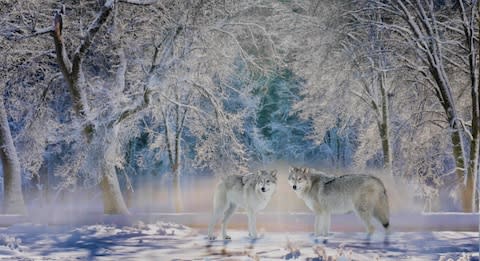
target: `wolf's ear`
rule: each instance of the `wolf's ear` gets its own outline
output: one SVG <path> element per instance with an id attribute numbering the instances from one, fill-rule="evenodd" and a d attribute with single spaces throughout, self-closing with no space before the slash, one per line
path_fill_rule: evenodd
<path id="1" fill-rule="evenodd" d="M 294 172 L 295 168 L 293 167 L 289 167 L 289 172 Z"/>
<path id="2" fill-rule="evenodd" d="M 271 175 L 275 178 L 277 177 L 278 171 L 275 169 L 271 171 Z"/>
<path id="3" fill-rule="evenodd" d="M 309 173 L 308 172 L 308 168 L 301 168 L 301 172 L 305 174 Z"/>
<path id="4" fill-rule="evenodd" d="M 242 176 L 242 184 L 244 185 L 248 182 L 253 178 L 255 174 L 253 173 L 249 173 Z"/>

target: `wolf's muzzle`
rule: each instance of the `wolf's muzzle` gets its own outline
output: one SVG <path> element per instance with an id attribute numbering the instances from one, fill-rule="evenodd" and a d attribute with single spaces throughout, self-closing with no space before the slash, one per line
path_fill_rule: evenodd
<path id="1" fill-rule="evenodd" d="M 266 191 L 265 187 L 262 187 L 261 190 L 263 192 L 265 192 Z"/>
<path id="2" fill-rule="evenodd" d="M 297 188 L 297 186 L 295 185 L 293 185 L 293 189 L 296 190 Z"/>

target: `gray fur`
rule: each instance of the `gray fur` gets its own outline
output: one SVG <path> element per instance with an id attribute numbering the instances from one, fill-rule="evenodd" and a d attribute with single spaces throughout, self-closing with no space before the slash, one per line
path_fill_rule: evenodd
<path id="1" fill-rule="evenodd" d="M 385 187 L 382 181 L 374 176 L 366 175 L 345 175 L 337 177 L 330 176 L 320 172 L 316 172 L 307 168 L 290 168 L 288 181 L 296 193 L 298 197 L 304 200 L 306 204 L 315 214 L 315 236 L 328 236 L 330 224 L 331 214 L 341 214 L 353 211 L 361 218 L 366 228 L 369 236 L 374 232 L 374 227 L 371 222 L 372 217 L 378 220 L 384 227 L 387 230 L 389 226 L 389 209 L 388 198 Z"/>
<path id="2" fill-rule="evenodd" d="M 208 229 L 208 238 L 211 240 L 215 239 L 213 232 L 214 227 L 220 218 L 222 219 L 222 235 L 224 239 L 230 239 L 226 232 L 226 228 L 229 220 L 238 207 L 242 207 L 247 211 L 248 217 L 248 224 L 249 236 L 252 238 L 257 238 L 256 227 L 256 214 L 265 208 L 275 191 L 277 182 L 277 170 L 269 171 L 261 170 L 257 172 L 244 175 L 233 175 L 223 178 L 216 187 L 214 195 L 214 204 L 213 214 Z"/>

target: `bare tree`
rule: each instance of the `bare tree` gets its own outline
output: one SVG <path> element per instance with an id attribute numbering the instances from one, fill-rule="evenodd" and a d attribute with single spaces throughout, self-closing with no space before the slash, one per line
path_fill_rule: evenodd
<path id="1" fill-rule="evenodd" d="M 26 214 L 26 210 L 22 192 L 22 180 L 20 162 L 18 158 L 16 149 L 14 145 L 8 121 L 4 103 L 3 93 L 0 97 L 0 146 L 1 144 L 0 157 L 2 162 L 4 193 L 3 212 L 6 214 Z"/>
<path id="2" fill-rule="evenodd" d="M 467 172 L 462 195 L 462 207 L 467 212 L 472 212 L 476 211 L 476 206 L 475 201 L 477 197 L 476 193 L 477 189 L 476 187 L 478 174 L 478 167 L 480 154 L 480 83 L 479 79 L 480 67 L 478 64 L 480 45 L 480 41 L 477 40 L 478 32 L 476 29 L 480 28 L 480 24 L 478 21 L 478 13 L 480 2 L 476 1 L 465 1 L 459 0 L 458 2 L 461 19 L 461 28 L 463 28 L 464 46 L 468 63 L 468 72 L 470 80 L 471 114 L 471 129 L 469 137 L 471 141 L 469 157 L 467 165 Z"/>
<path id="3" fill-rule="evenodd" d="M 358 23 L 353 14 L 353 21 L 350 23 L 353 30 L 348 32 L 345 42 L 343 45 L 348 57 L 350 57 L 353 64 L 353 70 L 351 74 L 358 79 L 359 85 L 362 87 L 360 92 L 353 89 L 352 93 L 365 103 L 374 113 L 381 143 L 383 158 L 383 167 L 392 175 L 392 163 L 393 159 L 390 122 L 390 101 L 393 90 L 391 86 L 392 78 L 389 74 L 392 74 L 392 69 L 391 61 L 389 65 L 390 52 L 385 45 L 388 34 L 382 28 L 378 28 L 373 24 Z M 381 14 L 372 12 L 368 14 L 364 12 L 363 16 L 369 16 L 372 21 L 382 21 Z"/>
<path id="4" fill-rule="evenodd" d="M 244 32 L 251 32 L 244 29 L 254 25 L 231 22 L 227 20 L 219 23 L 216 14 L 220 13 L 214 1 L 200 1 L 191 6 L 186 3 L 171 6 L 167 9 L 157 2 L 159 10 L 165 14 L 166 23 L 161 27 L 163 31 L 148 48 L 152 51 L 149 64 L 141 67 L 146 68 L 143 79 L 128 78 L 129 72 L 121 42 L 115 34 L 122 34 L 113 27 L 114 32 L 112 39 L 119 61 L 113 83 L 116 91 L 108 95 L 111 102 L 102 107 L 100 99 L 95 107 L 89 106 L 86 91 L 88 85 L 81 82 L 84 78 L 81 65 L 74 66 L 76 62 L 81 62 L 94 36 L 107 21 L 107 15 L 117 11 L 108 0 L 100 9 L 84 34 L 83 40 L 73 55 L 72 66 L 69 66 L 68 57 L 64 51 L 65 47 L 58 32 L 62 16 L 57 13 L 54 37 L 58 54 L 64 54 L 57 58 L 68 84 L 75 87 L 70 91 L 77 116 L 84 122 L 83 133 L 88 144 L 103 143 L 105 148 L 99 148 L 101 158 L 105 158 L 105 163 L 100 165 L 102 179 L 100 183 L 104 192 L 104 204 L 106 213 L 126 213 L 114 169 L 122 167 L 121 146 L 128 137 L 128 129 L 134 134 L 134 121 L 150 113 L 164 116 L 162 122 L 167 133 L 165 140 L 171 161 L 171 167 L 176 183 L 176 198 L 180 199 L 179 181 L 181 166 L 181 141 L 187 113 L 195 112 L 193 118 L 202 119 L 193 122 L 199 125 L 193 129 L 189 123 L 190 131 L 199 133 L 205 140 L 197 143 L 198 149 L 199 161 L 219 162 L 216 149 L 226 149 L 221 155 L 242 162 L 243 147 L 238 142 L 233 129 L 237 124 L 233 114 L 226 113 L 223 107 L 223 96 L 216 82 L 220 82 L 232 72 L 230 65 L 237 56 L 249 67 L 259 70 L 264 70 L 262 64 L 256 61 L 243 42 L 239 40 Z M 185 86 L 190 89 L 189 93 L 195 93 L 197 102 L 196 106 L 189 106 L 188 97 L 184 102 L 180 96 L 171 98 L 163 93 L 172 84 Z M 133 100 L 133 105 L 122 107 L 115 103 L 122 100 Z M 174 111 L 172 115 L 170 109 L 161 104 L 173 104 Z M 135 95 L 127 96 L 132 89 Z M 155 107 L 163 108 L 160 114 Z M 119 16 L 119 12 L 114 17 L 114 23 Z M 202 12 L 212 13 L 204 17 Z M 156 106 L 151 107 L 153 100 Z M 174 131 L 169 127 L 174 125 Z"/>
<path id="5" fill-rule="evenodd" d="M 43 152 L 47 143 L 47 137 L 51 134 L 52 128 L 58 127 L 50 117 L 50 111 L 44 101 L 49 99 L 50 92 L 48 88 L 49 82 L 54 81 L 56 77 L 48 74 L 53 71 L 37 66 L 39 60 L 47 59 L 52 55 L 52 50 L 37 48 L 36 42 L 32 41 L 31 46 L 24 42 L 16 42 L 17 36 L 29 35 L 32 31 L 37 34 L 46 34 L 42 32 L 38 32 L 35 28 L 25 29 L 24 25 L 33 17 L 27 15 L 25 9 L 29 8 L 28 3 L 21 2 L 17 4 L 6 2 L 0 4 L 0 43 L 2 47 L 0 51 L 0 74 L 1 92 L 0 97 L 1 145 L 2 149 L 0 155 L 2 160 L 4 195 L 3 212 L 10 214 L 27 214 L 22 191 L 22 177 L 27 181 L 32 175 L 36 175 L 43 159 Z"/>
<path id="6" fill-rule="evenodd" d="M 467 161 L 469 157 L 475 157 L 476 141 L 472 142 L 472 153 L 468 153 L 466 146 L 469 137 L 465 122 L 462 118 L 461 106 L 458 105 L 459 99 L 456 95 L 462 92 L 462 88 L 456 86 L 461 85 L 461 80 L 457 78 L 466 71 L 472 86 L 476 86 L 477 76 L 475 59 L 476 55 L 474 40 L 474 23 L 476 15 L 475 5 L 467 4 L 467 1 L 458 1 L 460 7 L 456 6 L 450 8 L 460 8 L 461 23 L 456 23 L 451 12 L 438 3 L 432 0 L 424 1 L 407 1 L 393 0 L 391 1 L 374 1 L 378 7 L 378 11 L 389 17 L 387 21 L 374 21 L 361 15 L 363 9 L 359 7 L 358 16 L 359 20 L 369 20 L 380 28 L 384 28 L 397 36 L 396 46 L 402 48 L 397 51 L 406 50 L 405 55 L 398 55 L 399 63 L 400 63 L 423 76 L 423 80 L 427 82 L 442 108 L 444 117 L 450 131 L 450 138 L 453 149 L 453 156 L 455 163 L 455 170 L 462 197 L 462 204 L 464 211 L 472 211 L 474 194 L 473 189 L 477 170 L 469 166 L 468 162 L 473 162 L 479 160 Z M 459 45 L 459 37 L 463 34 L 464 39 Z M 472 91 L 472 101 L 477 100 Z M 462 59 L 465 54 L 468 58 Z"/>
<path id="7" fill-rule="evenodd" d="M 182 142 L 185 125 L 191 104 L 191 92 L 181 99 L 179 88 L 175 88 L 175 97 L 170 101 L 172 102 L 167 101 L 167 104 L 162 111 L 161 115 L 163 119 L 164 141 L 167 151 L 171 171 L 173 175 L 173 185 L 175 192 L 175 207 L 177 212 L 181 212 L 183 209 L 183 202 L 181 194 L 181 187 L 180 180 L 182 164 Z"/>
<path id="8" fill-rule="evenodd" d="M 114 0 L 108 0 L 101 8 L 94 19 L 90 24 L 87 30 L 84 34 L 81 42 L 73 54 L 71 60 L 64 41 L 63 30 L 63 10 L 58 10 L 54 16 L 53 30 L 52 34 L 54 41 L 57 60 L 61 71 L 69 89 L 69 92 L 72 98 L 75 114 L 84 121 L 88 119 L 89 109 L 85 91 L 86 85 L 85 80 L 85 76 L 82 70 L 84 57 L 92 44 L 95 36 L 101 27 L 107 20 L 113 10 L 114 4 Z M 128 210 L 124 202 L 121 192 L 117 176 L 113 167 L 106 164 L 101 171 L 100 185 L 103 193 L 104 205 L 104 211 L 108 214 L 127 214 Z M 95 126 L 91 123 L 87 121 L 83 128 L 83 132 L 88 143 L 92 141 L 93 136 L 95 132 Z M 128 114 L 129 110 L 124 113 Z"/>

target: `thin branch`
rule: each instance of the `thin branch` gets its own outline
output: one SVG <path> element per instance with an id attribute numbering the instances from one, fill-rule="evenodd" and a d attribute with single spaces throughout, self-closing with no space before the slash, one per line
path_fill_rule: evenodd
<path id="1" fill-rule="evenodd" d="M 32 34 L 19 37 L 15 37 L 16 42 L 17 41 L 20 41 L 26 39 L 27 39 L 38 36 L 49 33 L 53 33 L 54 31 L 54 27 L 52 26 L 50 27 L 49 27 L 33 31 Z"/>
<path id="2" fill-rule="evenodd" d="M 136 5 L 150 5 L 155 4 L 161 2 L 158 0 L 119 0 L 119 2 L 131 4 Z"/>
<path id="3" fill-rule="evenodd" d="M 101 9 L 96 17 L 89 26 L 82 40 L 82 43 L 77 48 L 74 54 L 72 65 L 72 74 L 78 74 L 80 70 L 81 60 L 82 62 L 83 57 L 88 50 L 93 41 L 96 34 L 99 30 L 101 26 L 105 23 L 111 12 L 113 8 L 114 4 L 114 0 L 108 0 Z"/>

